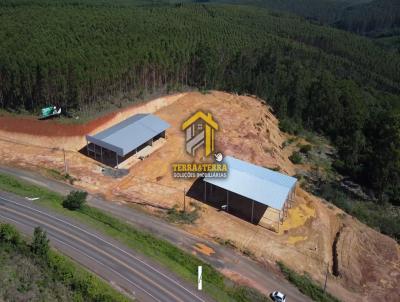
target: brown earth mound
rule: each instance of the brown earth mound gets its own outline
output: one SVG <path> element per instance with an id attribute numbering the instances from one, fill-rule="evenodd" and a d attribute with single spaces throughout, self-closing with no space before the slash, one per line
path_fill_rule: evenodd
<path id="1" fill-rule="evenodd" d="M 34 118 L 24 117 L 0 116 L 0 129 L 4 131 L 17 133 L 20 134 L 24 134 L 53 137 L 54 136 L 81 136 L 91 132 L 114 118 L 119 113 L 115 112 L 101 117 L 84 124 L 64 124 L 60 123 L 56 120 L 39 120 Z"/>
<path id="2" fill-rule="evenodd" d="M 76 185 L 92 193 L 101 194 L 111 200 L 151 205 L 158 209 L 183 205 L 183 192 L 192 186 L 194 180 L 172 178 L 171 164 L 194 160 L 184 151 L 184 136 L 181 129 L 182 122 L 191 114 L 200 109 L 212 113 L 221 130 L 216 134 L 216 148 L 223 153 L 267 167 L 275 168 L 293 176 L 301 166 L 294 166 L 287 157 L 291 154 L 282 145 L 289 138 L 279 130 L 278 121 L 267 106 L 254 97 L 233 95 L 221 92 L 213 92 L 208 94 L 194 93 L 165 97 L 111 114 L 84 125 L 60 125 L 51 121 L 30 121 L 10 118 L 0 118 L 0 164 L 12 165 L 44 171 L 55 170 L 64 171 L 64 153 L 58 149 L 69 146 L 71 150 L 66 152 L 66 160 L 69 174 L 76 178 Z M 230 242 L 240 250 L 255 257 L 261 262 L 270 263 L 280 260 L 299 272 L 306 272 L 323 285 L 327 266 L 329 270 L 328 290 L 343 301 L 373 301 L 380 300 L 397 302 L 400 295 L 400 251 L 396 242 L 347 216 L 340 210 L 299 188 L 295 202 L 278 234 L 261 227 L 251 224 L 239 218 L 199 202 L 201 216 L 194 225 L 183 226 L 187 231 L 209 238 L 215 238 Z M 75 151 L 84 141 L 84 134 L 101 130 L 134 114 L 144 112 L 153 112 L 170 124 L 165 144 L 148 158 L 132 166 L 127 176 L 117 179 L 103 175 L 99 163 Z M 252 284 L 258 288 L 266 288 L 261 280 L 252 280 Z M 186 197 L 186 201 L 189 206 L 191 201 Z"/>
<path id="3" fill-rule="evenodd" d="M 151 106 L 147 106 L 142 104 L 135 104 L 126 108 L 105 115 L 83 124 L 65 124 L 61 123 L 56 120 L 39 120 L 33 117 L 24 117 L 0 116 L 0 130 L 9 132 L 39 136 L 55 136 L 59 137 L 78 136 L 82 136 L 87 134 L 102 127 L 110 122 L 118 122 L 135 113 L 135 111 L 143 111 L 144 107 L 146 108 L 149 113 L 159 109 L 183 96 L 185 94 L 177 94 L 171 96 L 163 97 L 152 101 L 146 104 L 151 104 Z"/>
<path id="4" fill-rule="evenodd" d="M 337 261 L 338 275 L 349 287 L 358 288 L 362 288 L 363 293 L 368 296 L 368 301 L 399 301 L 400 270 L 400 258 L 398 246 L 394 240 L 375 231 L 356 221 L 351 216 L 344 220 L 344 226 L 338 235 L 337 252 Z"/>
<path id="5" fill-rule="evenodd" d="M 55 119 L 53 120 L 39 120 L 33 117 L 22 117 L 0 116 L 0 138 L 17 142 L 28 142 L 33 145 L 52 148 L 61 148 L 77 151 L 85 145 L 85 135 L 98 132 L 115 124 L 137 113 L 153 113 L 162 108 L 171 104 L 186 94 L 182 93 L 163 97 L 150 101 L 144 104 L 135 104 L 129 107 L 105 115 L 83 124 L 71 124 L 61 123 Z"/>

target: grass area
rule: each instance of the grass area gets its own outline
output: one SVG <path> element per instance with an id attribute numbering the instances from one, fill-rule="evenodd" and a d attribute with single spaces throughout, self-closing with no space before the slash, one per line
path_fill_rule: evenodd
<path id="1" fill-rule="evenodd" d="M 154 99 L 174 94 L 193 90 L 191 88 L 179 85 L 174 85 L 174 87 L 170 86 L 157 89 L 153 92 L 139 91 L 138 92 L 132 91 L 111 98 L 106 101 L 103 99 L 100 101 L 84 106 L 78 110 L 72 110 L 68 112 L 68 116 L 62 116 L 56 120 L 61 123 L 70 124 L 83 124 L 105 115 L 121 110 L 125 109 L 133 105 L 138 106 Z"/>
<path id="2" fill-rule="evenodd" d="M 397 50 L 398 52 L 400 49 L 400 34 L 398 35 L 389 36 L 385 37 L 377 38 L 374 40 L 380 45 L 387 48 L 392 49 L 395 51 Z"/>
<path id="3" fill-rule="evenodd" d="M 106 101 L 103 99 L 100 101 L 84 106 L 78 110 L 74 110 L 72 109 L 67 112 L 63 111 L 61 115 L 53 118 L 53 120 L 63 124 L 84 124 L 110 113 L 125 109 L 133 105 L 140 105 L 157 98 L 175 94 L 176 93 L 194 91 L 196 90 L 189 87 L 177 85 L 157 89 L 153 92 L 140 91 L 140 92 L 131 91 L 124 94 L 118 95 Z M 34 112 L 30 112 L 21 108 L 19 108 L 13 111 L 0 108 L 0 116 L 27 117 L 31 117 L 38 118 L 40 114 L 40 109 Z"/>
<path id="4" fill-rule="evenodd" d="M 8 175 L 0 174 L 0 190 L 11 192 L 23 196 L 40 197 L 37 203 L 50 208 L 66 216 L 72 217 L 102 232 L 149 257 L 155 260 L 182 278 L 194 284 L 197 284 L 197 266 L 203 265 L 203 290 L 217 301 L 221 302 L 226 301 L 254 302 L 270 300 L 255 290 L 242 286 L 236 284 L 226 278 L 211 266 L 202 261 L 198 258 L 180 249 L 166 241 L 157 238 L 149 233 L 136 229 L 130 225 L 98 209 L 85 205 L 79 210 L 73 212 L 63 208 L 61 204 L 64 197 L 48 190 L 16 179 Z"/>
<path id="5" fill-rule="evenodd" d="M 330 182 L 325 182 L 316 191 L 317 194 L 345 211 L 347 213 L 355 217 L 367 225 L 382 233 L 390 236 L 400 242 L 400 208 L 388 203 L 380 204 L 371 201 L 361 200 L 354 198 L 345 192 L 337 185 Z"/>
<path id="6" fill-rule="evenodd" d="M 400 242 L 400 207 L 387 203 L 378 203 L 355 195 L 348 191 L 343 189 L 339 184 L 339 180 L 341 176 L 334 166 L 331 154 L 334 150 L 329 148 L 329 142 L 321 140 L 319 144 L 313 146 L 307 153 L 307 162 L 314 168 L 307 174 L 306 181 L 301 181 L 302 187 L 316 195 L 321 197 L 343 210 L 350 215 L 355 217 L 365 224 L 386 235 L 390 236 Z M 316 141 L 319 139 L 316 135 L 312 141 Z"/>
<path id="7" fill-rule="evenodd" d="M 295 152 L 291 155 L 289 156 L 289 160 L 294 164 L 301 164 L 303 161 L 299 151 L 298 153 L 297 151 Z"/>
<path id="8" fill-rule="evenodd" d="M 282 262 L 276 262 L 285 276 L 288 280 L 292 283 L 304 294 L 310 297 L 315 301 L 320 302 L 341 302 L 339 300 L 328 293 L 324 293 L 323 288 L 309 277 L 308 275 L 302 275 L 297 273 L 289 268 Z"/>
<path id="9" fill-rule="evenodd" d="M 294 152 L 289 159 L 295 164 L 302 160 L 298 153 L 307 153 L 307 163 L 313 167 L 311 172 L 307 173 L 306 180 L 301 181 L 302 187 L 316 195 L 321 197 L 358 219 L 365 224 L 386 235 L 390 236 L 400 243 L 400 207 L 389 203 L 380 203 L 357 196 L 343 189 L 338 183 L 341 176 L 336 169 L 332 158 L 335 150 L 329 146 L 329 142 L 322 137 L 316 135 L 311 132 L 300 130 L 297 134 L 312 144 L 310 145 L 299 145 L 299 152 Z M 285 143 L 288 145 L 294 142 L 297 137 L 293 137 Z M 282 127 L 289 127 L 286 123 Z M 303 175 L 297 175 L 299 179 Z"/>
<path id="10" fill-rule="evenodd" d="M 59 171 L 55 169 L 47 169 L 45 170 L 49 177 L 61 181 L 66 181 L 73 185 L 76 180 L 77 179 L 71 176 L 71 175 L 67 173 L 67 174 L 62 173 Z"/>
<path id="11" fill-rule="evenodd" d="M 2 243 L 0 246 L 0 301 L 26 301 L 32 299 L 40 301 L 58 301 L 63 302 L 72 301 L 73 292 L 68 287 L 63 284 L 58 282 L 49 276 L 49 272 L 43 267 L 39 265 L 30 257 Z"/>
<path id="12" fill-rule="evenodd" d="M 110 302 L 128 302 L 129 300 L 100 279 L 78 266 L 70 260 L 54 251 L 50 250 L 45 257 L 39 256 L 33 253 L 29 244 L 23 240 L 17 242 L 10 242 L 5 238 L 0 238 L 0 301 L 53 301 L 68 302 L 72 301 L 79 302 L 83 301 Z M 15 229 L 13 233 L 20 237 Z"/>
<path id="13" fill-rule="evenodd" d="M 169 210 L 168 210 L 166 218 L 169 222 L 181 224 L 192 224 L 200 217 L 199 212 L 200 208 L 196 203 L 192 202 L 191 201 L 190 206 L 194 208 L 191 210 L 185 210 L 187 211 L 180 210 L 178 206 L 175 206 Z"/>

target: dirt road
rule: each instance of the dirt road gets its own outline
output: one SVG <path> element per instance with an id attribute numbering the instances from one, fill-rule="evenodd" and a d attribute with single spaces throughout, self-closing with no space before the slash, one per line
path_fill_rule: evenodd
<path id="1" fill-rule="evenodd" d="M 26 234 L 31 235 L 36 226 L 42 227 L 46 232 L 51 244 L 59 250 L 109 282 L 114 286 L 125 291 L 130 296 L 144 302 L 166 302 L 175 301 L 184 302 L 188 301 L 199 302 L 213 301 L 193 286 L 185 282 L 152 261 L 103 234 L 96 232 L 82 223 L 61 216 L 47 209 L 31 203 L 20 197 L 0 191 L 0 221 L 4 221 L 15 225 Z"/>
<path id="2" fill-rule="evenodd" d="M 188 233 L 179 228 L 167 223 L 162 220 L 123 204 L 117 203 L 112 203 L 93 196 L 89 196 L 88 201 L 90 205 L 101 209 L 115 216 L 120 218 L 136 227 L 150 232 L 158 237 L 166 240 L 190 253 L 196 253 L 198 257 L 212 265 L 222 272 L 229 273 L 248 285 L 253 286 L 262 292 L 267 295 L 274 290 L 279 290 L 283 292 L 287 295 L 289 301 L 299 302 L 312 300 L 299 292 L 294 286 L 289 283 L 278 273 L 270 268 L 263 266 L 231 249 Z M 76 189 L 70 185 L 45 178 L 38 174 L 31 172 L 8 167 L 0 167 L 0 173 L 5 173 L 64 195 L 71 191 Z M 212 252 L 208 255 L 197 251 L 199 246 L 208 247 Z"/>
<path id="3" fill-rule="evenodd" d="M 266 102 L 251 96 L 238 95 L 217 91 L 204 94 L 196 92 L 156 99 L 121 112 L 97 128 L 107 127 L 135 113 L 151 112 L 169 123 L 171 127 L 167 132 L 167 140 L 160 149 L 154 151 L 147 159 L 130 166 L 128 175 L 122 178 L 115 178 L 104 175 L 100 163 L 78 152 L 80 144 L 84 139 L 84 135 L 66 137 L 59 133 L 55 135 L 40 135 L 35 132 L 18 132 L 0 122 L 0 164 L 28 169 L 48 175 L 55 172 L 60 178 L 65 168 L 62 148 L 69 146 L 74 147 L 66 152 L 66 161 L 69 175 L 76 179 L 74 185 L 106 200 L 146 205 L 140 209 L 158 215 L 166 215 L 159 210 L 174 207 L 183 208 L 183 192 L 188 191 L 194 183 L 193 179 L 176 179 L 172 177 L 171 168 L 172 163 L 190 162 L 194 159 L 187 155 L 184 148 L 185 138 L 181 129 L 182 122 L 199 109 L 211 113 L 221 128 L 216 134 L 216 151 L 291 175 L 302 174 L 304 166 L 293 164 L 287 157 L 304 142 L 279 131 L 279 122 Z M 227 242 L 238 250 L 249 255 L 267 267 L 273 267 L 277 260 L 282 261 L 299 273 L 307 273 L 316 281 L 323 285 L 327 266 L 329 270 L 328 290 L 343 301 L 375 301 L 379 298 L 397 302 L 394 298 L 400 296 L 400 252 L 399 245 L 392 239 L 369 228 L 333 205 L 299 188 L 292 207 L 278 233 L 273 232 L 267 227 L 252 224 L 203 202 L 186 198 L 187 205 L 191 206 L 191 201 L 197 206 L 199 218 L 192 224 L 178 226 L 186 232 L 207 241 Z M 212 248 L 194 243 L 191 251 L 198 254 L 213 255 Z M 253 281 L 240 280 L 240 275 L 227 269 L 223 272 L 244 283 Z M 336 260 L 340 274 L 335 273 L 332 264 Z M 345 225 L 335 245 L 336 234 Z M 338 253 L 337 260 L 334 252 L 335 246 Z"/>

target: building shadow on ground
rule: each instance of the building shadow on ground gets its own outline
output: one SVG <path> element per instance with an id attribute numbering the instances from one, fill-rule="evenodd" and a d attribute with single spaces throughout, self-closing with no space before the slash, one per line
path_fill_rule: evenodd
<path id="1" fill-rule="evenodd" d="M 186 195 L 198 201 L 213 207 L 220 211 L 224 210 L 230 214 L 254 224 L 258 224 L 261 219 L 268 208 L 269 207 L 258 202 L 254 202 L 254 207 L 252 210 L 252 200 L 232 192 L 228 192 L 224 189 L 218 187 L 204 182 L 202 178 L 197 178 L 188 191 Z M 228 202 L 228 197 L 229 199 L 229 205 Z"/>

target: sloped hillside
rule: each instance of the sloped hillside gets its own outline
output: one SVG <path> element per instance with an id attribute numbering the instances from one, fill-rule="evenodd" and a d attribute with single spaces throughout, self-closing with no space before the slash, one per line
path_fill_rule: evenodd
<path id="1" fill-rule="evenodd" d="M 199 217 L 193 225 L 181 226 L 188 231 L 221 242 L 229 242 L 240 250 L 271 266 L 279 259 L 297 271 L 309 273 L 314 279 L 323 284 L 327 266 L 329 271 L 328 290 L 343 301 L 375 301 L 379 298 L 395 302 L 399 295 L 400 269 L 400 250 L 396 242 L 364 225 L 334 206 L 298 187 L 295 201 L 278 233 L 249 223 L 239 218 L 196 200 L 186 199 L 187 205 L 193 200 L 199 209 Z M 254 97 L 213 91 L 206 94 L 196 92 L 158 99 L 125 110 L 109 119 L 96 121 L 98 129 L 114 124 L 130 114 L 150 111 L 167 121 L 171 126 L 167 133 L 167 141 L 146 160 L 136 162 L 130 166 L 128 175 L 122 178 L 113 178 L 103 174 L 100 164 L 73 149 L 66 152 L 69 173 L 75 180 L 75 185 L 90 192 L 103 195 L 113 201 L 128 202 L 144 205 L 144 209 L 161 216 L 160 209 L 170 208 L 174 206 L 183 207 L 183 192 L 192 186 L 194 180 L 178 180 L 173 178 L 171 172 L 172 163 L 193 161 L 184 151 L 184 136 L 181 130 L 181 124 L 190 114 L 200 109 L 213 114 L 221 129 L 216 135 L 216 148 L 223 153 L 292 175 L 309 168 L 305 165 L 295 165 L 287 158 L 293 151 L 287 140 L 292 138 L 279 130 L 278 121 L 267 103 Z M 58 137 L 59 133 L 35 134 L 33 130 L 14 132 L 0 122 L 1 137 L 7 136 L 8 140 L 0 139 L 0 164 L 13 165 L 37 170 L 49 175 L 49 171 L 64 171 L 62 147 L 69 144 L 73 146 L 77 139 L 83 140 L 83 132 L 70 137 Z M 261 280 L 241 280 L 266 292 L 273 289 L 266 289 Z M 52 149 L 37 144 L 41 141 L 45 142 L 51 137 Z M 45 125 L 58 125 L 53 120 Z M 20 123 L 24 123 L 23 119 L 15 118 Z M 62 125 L 67 128 L 75 126 Z M 233 272 L 223 272 L 229 275 Z"/>

